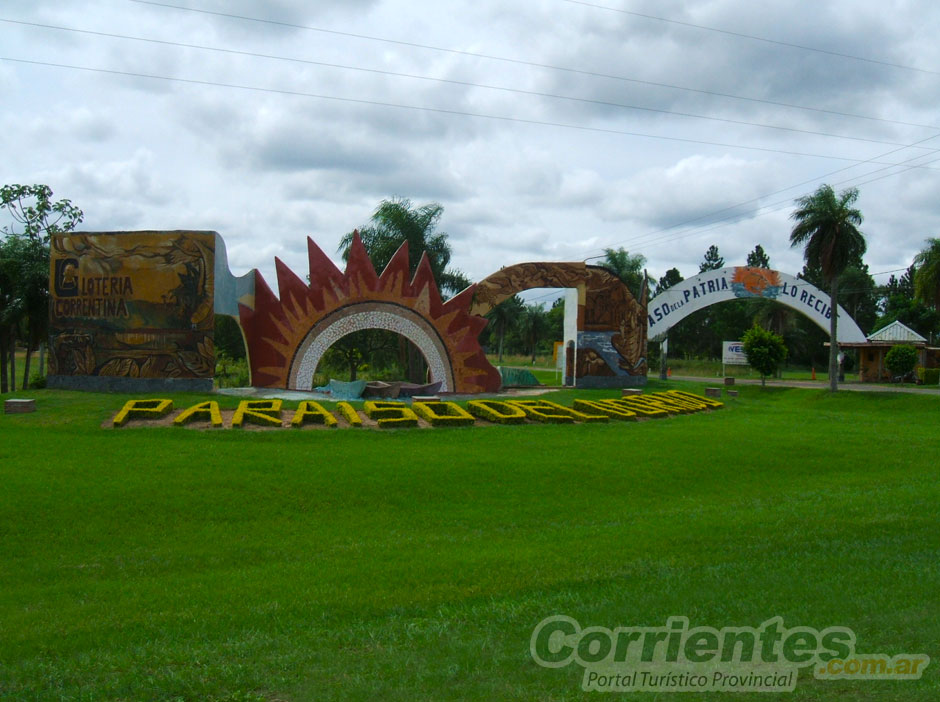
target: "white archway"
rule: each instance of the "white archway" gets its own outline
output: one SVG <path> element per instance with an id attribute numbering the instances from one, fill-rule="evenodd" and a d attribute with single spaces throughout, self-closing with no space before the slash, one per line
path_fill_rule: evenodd
<path id="1" fill-rule="evenodd" d="M 674 286 L 653 298 L 648 305 L 648 332 L 651 340 L 664 335 L 674 326 L 690 314 L 713 304 L 736 299 L 759 298 L 774 300 L 798 311 L 809 318 L 828 334 L 830 330 L 831 309 L 828 295 L 806 281 L 774 270 L 748 267 L 728 267 L 701 273 Z M 839 343 L 864 343 L 866 339 L 863 331 L 840 305 L 838 309 L 837 339 Z"/>
<path id="2" fill-rule="evenodd" d="M 432 382 L 442 381 L 441 392 L 450 392 L 455 386 L 452 364 L 443 341 L 430 323 L 412 310 L 394 303 L 364 302 L 343 307 L 317 323 L 307 334 L 297 349 L 289 370 L 288 385 L 290 389 L 311 390 L 313 386 L 313 376 L 323 355 L 336 341 L 354 332 L 370 329 L 379 329 L 397 333 L 409 340 L 420 350 L 428 364 Z"/>

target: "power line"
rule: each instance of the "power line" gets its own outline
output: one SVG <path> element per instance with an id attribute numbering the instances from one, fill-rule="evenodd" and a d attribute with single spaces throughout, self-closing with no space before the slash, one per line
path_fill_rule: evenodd
<path id="1" fill-rule="evenodd" d="M 780 193 L 811 183 L 817 182 L 822 179 L 854 168 L 861 164 L 853 164 L 805 181 L 726 207 L 699 216 L 655 231 L 619 242 L 615 245 L 621 246 L 641 242 L 649 237 L 683 227 L 689 224 L 732 210 L 751 204 Z M 880 163 L 876 159 L 885 157 L 912 147 L 917 147 L 921 144 L 939 137 L 940 134 L 935 134 L 901 148 L 895 149 L 879 155 L 866 162 L 875 164 Z M 925 155 L 921 154 L 900 163 L 888 165 L 857 177 L 865 177 L 896 166 L 903 166 Z M 725 217 L 720 221 L 738 219 L 749 214 L 759 213 L 765 207 L 772 207 L 780 203 L 774 203 L 774 205 L 763 206 L 749 212 L 736 214 Z M 694 228 L 679 238 L 690 235 L 699 230 L 708 231 L 716 228 L 713 222 L 711 225 L 705 224 Z M 584 259 L 585 261 L 602 258 L 605 254 Z M 911 168 L 907 168 L 903 171 L 887 175 L 894 175 L 905 172 Z M 763 214 L 768 214 L 776 210 L 769 210 Z M 838 185 L 853 179 L 849 179 L 836 184 Z M 664 241 L 672 241 L 676 239 L 669 239 Z M 593 250 L 603 250 L 598 248 Z"/>
<path id="2" fill-rule="evenodd" d="M 241 56 L 353 71 L 498 91 L 589 104 L 697 119 L 819 136 L 901 147 L 902 143 L 772 124 L 754 122 L 609 101 L 465 81 L 319 61 L 227 48 L 156 39 L 151 38 L 9 19 L 0 17 L 0 22 L 38 28 L 116 39 Z"/>
<path id="3" fill-rule="evenodd" d="M 238 20 L 364 40 L 470 57 L 566 73 L 683 91 L 693 93 L 821 113 L 836 116 L 931 129 L 940 129 L 937 125 L 922 124 L 788 103 L 761 98 L 743 96 L 658 82 L 599 72 L 469 51 L 363 34 L 235 14 L 183 6 L 152 0 L 125 0 L 128 2 Z"/>
<path id="4" fill-rule="evenodd" d="M 719 142 L 583 125 L 434 107 L 413 105 L 290 90 L 160 75 L 59 63 L 0 56 L 0 60 L 24 64 L 128 77 L 175 82 L 184 84 L 227 88 L 255 92 L 295 96 L 338 102 L 418 111 L 427 113 L 471 117 L 497 121 L 577 130 L 585 132 L 608 134 L 746 150 L 787 155 L 846 161 L 854 163 L 881 162 L 834 155 L 818 154 L 731 143 Z"/>
<path id="5" fill-rule="evenodd" d="M 792 43 L 740 32 L 733 31 L 667 18 L 591 3 L 584 0 L 561 0 L 565 2 L 647 19 L 751 40 L 781 46 L 833 56 L 900 69 L 925 73 L 940 76 L 940 72 L 932 70 L 874 59 L 810 46 Z"/>

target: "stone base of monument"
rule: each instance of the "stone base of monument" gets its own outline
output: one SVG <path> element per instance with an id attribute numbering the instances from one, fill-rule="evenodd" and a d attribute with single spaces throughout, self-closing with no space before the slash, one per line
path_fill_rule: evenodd
<path id="1" fill-rule="evenodd" d="M 35 411 L 35 399 L 9 399 L 4 402 L 4 414 L 30 413 Z"/>
<path id="2" fill-rule="evenodd" d="M 439 396 L 435 395 L 416 395 L 412 397 L 412 402 L 437 402 L 441 401 Z"/>
<path id="3" fill-rule="evenodd" d="M 639 388 L 622 388 L 622 397 L 637 395 L 643 395 L 643 390 Z"/>
<path id="4" fill-rule="evenodd" d="M 730 397 L 738 397 L 738 391 L 736 390 L 728 390 L 726 394 Z"/>
<path id="5" fill-rule="evenodd" d="M 710 397 L 717 398 L 721 396 L 721 387 L 711 387 L 709 388 L 705 388 L 705 396 Z"/>
<path id="6" fill-rule="evenodd" d="M 735 378 L 733 377 L 726 377 L 725 376 L 724 381 L 725 386 L 733 386 L 735 383 Z"/>

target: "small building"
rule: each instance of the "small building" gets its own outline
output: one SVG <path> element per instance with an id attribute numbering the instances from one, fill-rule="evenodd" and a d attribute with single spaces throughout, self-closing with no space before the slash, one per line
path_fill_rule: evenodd
<path id="1" fill-rule="evenodd" d="M 918 365 L 925 368 L 935 368 L 940 366 L 940 348 L 928 346 L 926 339 L 899 321 L 895 321 L 885 327 L 867 336 L 866 343 L 842 343 L 838 346 L 843 349 L 849 348 L 858 349 L 859 380 L 863 382 L 874 382 L 891 381 L 892 375 L 883 362 L 887 353 L 894 345 L 909 345 L 915 347 L 919 353 Z"/>

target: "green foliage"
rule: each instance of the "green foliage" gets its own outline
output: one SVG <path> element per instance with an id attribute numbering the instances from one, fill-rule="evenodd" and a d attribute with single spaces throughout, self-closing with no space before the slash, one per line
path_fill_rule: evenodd
<path id="1" fill-rule="evenodd" d="M 4 350 L 19 337 L 27 350 L 23 373 L 23 388 L 30 377 L 31 352 L 48 336 L 48 319 L 49 299 L 48 286 L 50 261 L 49 244 L 51 235 L 73 230 L 83 219 L 83 212 L 66 199 L 52 201 L 53 190 L 45 185 L 23 185 L 13 184 L 0 187 L 0 208 L 11 220 L 0 228 L 0 349 Z M 16 387 L 15 377 L 7 378 L 7 366 L 5 358 L 0 364 L 0 393 Z"/>
<path id="2" fill-rule="evenodd" d="M 664 291 L 676 285 L 684 280 L 677 268 L 671 268 L 659 279 L 656 288 L 656 294 Z"/>
<path id="3" fill-rule="evenodd" d="M 645 257 L 639 254 L 630 254 L 621 246 L 617 250 L 609 248 L 604 249 L 605 255 L 604 259 L 599 265 L 609 271 L 623 282 L 635 297 L 639 300 L 643 283 L 643 267 L 646 262 Z"/>
<path id="4" fill-rule="evenodd" d="M 703 260 L 699 267 L 699 273 L 711 270 L 717 270 L 724 267 L 724 259 L 719 253 L 718 247 L 715 245 L 711 245 L 706 252 Z"/>
<path id="5" fill-rule="evenodd" d="M 916 348 L 912 346 L 903 344 L 892 346 L 885 356 L 885 366 L 896 376 L 905 376 L 912 372 L 918 361 L 918 352 Z"/>
<path id="6" fill-rule="evenodd" d="M 767 377 L 775 374 L 780 365 L 785 359 L 787 355 L 787 349 L 781 336 L 755 325 L 745 333 L 742 338 L 743 349 L 749 364 L 760 373 L 763 386 Z"/>
<path id="7" fill-rule="evenodd" d="M 940 368 L 918 368 L 917 373 L 919 380 L 926 385 L 936 385 L 940 384 Z"/>
<path id="8" fill-rule="evenodd" d="M 233 318 L 227 315 L 220 315 L 216 314 L 214 320 L 214 345 L 217 354 L 224 355 L 231 359 L 246 359 L 246 351 L 243 337 L 239 323 Z"/>
<path id="9" fill-rule="evenodd" d="M 761 268 L 766 269 L 770 267 L 770 261 L 768 256 L 761 245 L 757 244 L 754 250 L 747 255 L 746 264 L 749 267 Z"/>
<path id="10" fill-rule="evenodd" d="M 372 215 L 370 223 L 359 228 L 359 235 L 377 272 L 381 272 L 404 241 L 409 244 L 409 270 L 414 275 L 423 253 L 427 253 L 434 276 L 442 292 L 454 294 L 465 288 L 471 283 L 460 271 L 448 268 L 452 252 L 447 233 L 435 231 L 445 208 L 436 202 L 414 207 L 408 198 L 394 198 L 389 200 L 383 200 Z M 349 249 L 353 239 L 353 231 L 342 237 L 339 248 L 344 261 L 348 260 Z"/>
<path id="11" fill-rule="evenodd" d="M 818 266 L 824 281 L 830 282 L 841 274 L 852 261 L 859 260 L 866 250 L 865 238 L 858 229 L 864 219 L 861 212 L 853 206 L 859 196 L 856 187 L 845 190 L 837 196 L 830 185 L 823 184 L 813 194 L 796 199 L 797 208 L 790 216 L 796 223 L 791 231 L 790 240 L 792 246 L 803 246 L 805 261 L 812 266 Z"/>
<path id="12" fill-rule="evenodd" d="M 914 259 L 914 266 L 916 266 L 916 272 L 914 276 L 915 298 L 920 302 L 932 306 L 934 310 L 940 312 L 940 238 L 931 238 L 927 240 L 927 247 L 916 255 Z"/>
<path id="13" fill-rule="evenodd" d="M 216 386 L 220 388 L 247 387 L 250 385 L 250 371 L 246 358 L 234 359 L 224 354 L 217 354 L 216 358 L 215 379 Z"/>

